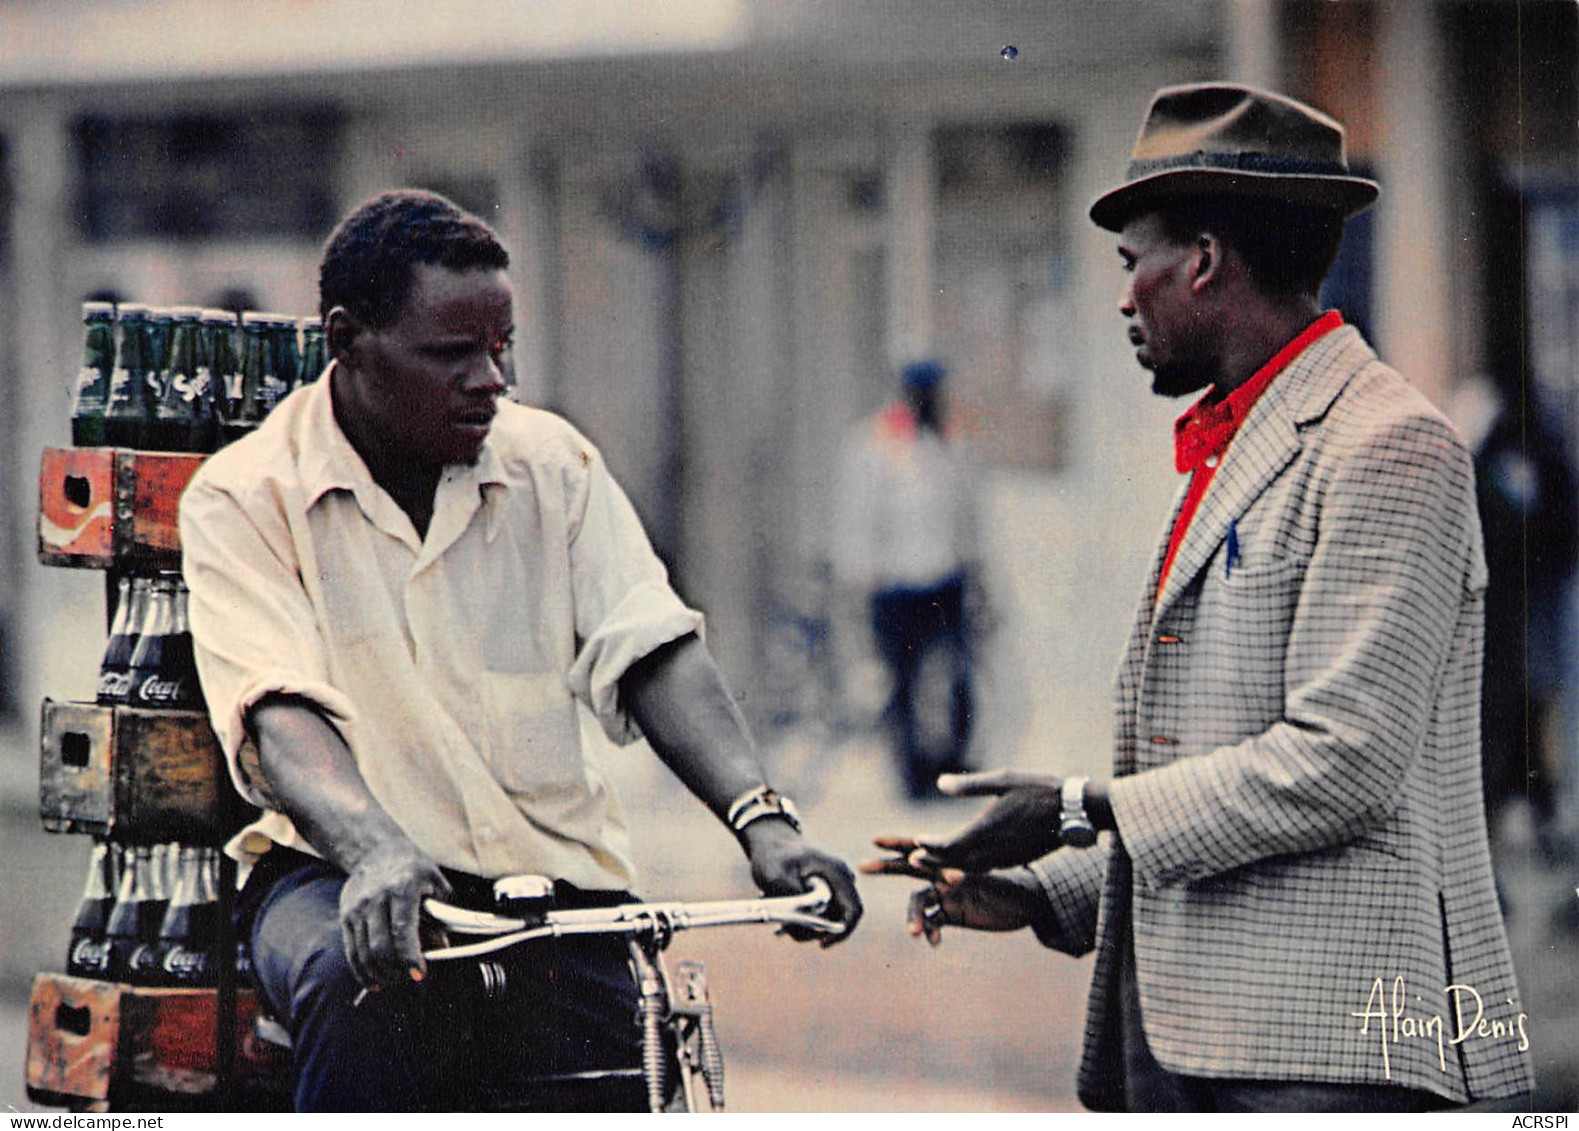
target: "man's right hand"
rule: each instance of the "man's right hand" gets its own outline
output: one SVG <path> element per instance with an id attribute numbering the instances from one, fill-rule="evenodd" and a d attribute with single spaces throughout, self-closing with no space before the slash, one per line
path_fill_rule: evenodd
<path id="1" fill-rule="evenodd" d="M 450 886 L 435 862 L 409 842 L 382 845 L 365 854 L 349 874 L 340 898 L 341 935 L 348 960 L 359 981 L 366 987 L 392 987 L 426 977 L 426 963 L 422 956 L 419 927 L 423 899 L 432 896 L 445 899 L 450 893 Z"/>
<path id="2" fill-rule="evenodd" d="M 1045 898 L 1033 879 L 1022 872 L 1008 871 L 969 873 L 953 867 L 934 867 L 918 861 L 924 859 L 915 851 L 921 847 L 914 838 L 899 836 L 876 837 L 873 843 L 894 855 L 860 862 L 859 870 L 867 874 L 898 875 L 927 881 L 928 885 L 912 893 L 907 912 L 907 928 L 912 937 L 925 937 L 932 946 L 939 946 L 944 925 L 991 932 L 1015 931 L 1031 925 Z"/>

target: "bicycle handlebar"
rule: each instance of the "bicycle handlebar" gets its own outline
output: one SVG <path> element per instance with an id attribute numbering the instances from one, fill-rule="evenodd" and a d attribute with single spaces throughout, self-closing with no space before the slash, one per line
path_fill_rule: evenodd
<path id="1" fill-rule="evenodd" d="M 488 936 L 483 941 L 437 948 L 423 953 L 427 960 L 447 960 L 481 956 L 541 938 L 594 934 L 631 936 L 650 935 L 664 939 L 681 930 L 767 922 L 836 936 L 846 930 L 844 923 L 821 916 L 833 898 L 828 884 L 818 877 L 810 877 L 808 890 L 797 895 L 720 901 L 635 903 L 603 908 L 549 911 L 539 918 L 525 919 L 463 909 L 431 898 L 424 901 L 424 910 L 448 930 L 459 934 Z"/>

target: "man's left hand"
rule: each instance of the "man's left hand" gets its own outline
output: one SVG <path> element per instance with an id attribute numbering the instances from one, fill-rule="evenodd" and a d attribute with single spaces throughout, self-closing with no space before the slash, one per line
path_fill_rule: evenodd
<path id="1" fill-rule="evenodd" d="M 862 916 L 863 909 L 850 868 L 842 861 L 808 844 L 797 830 L 787 822 L 776 817 L 768 817 L 753 822 L 744 829 L 741 838 L 750 862 L 754 881 L 765 894 L 788 895 L 804 892 L 811 877 L 816 876 L 826 881 L 832 891 L 832 900 L 824 915 L 845 925 L 845 930 L 837 935 L 819 934 L 802 929 L 788 928 L 788 933 L 801 942 L 816 937 L 825 948 L 848 937 Z"/>
<path id="2" fill-rule="evenodd" d="M 1027 864 L 1059 847 L 1062 777 L 1001 769 L 988 772 L 942 775 L 938 780 L 939 790 L 954 797 L 989 796 L 997 799 L 973 821 L 943 839 L 918 837 L 912 861 L 920 868 L 933 871 L 947 867 L 975 873 Z"/>

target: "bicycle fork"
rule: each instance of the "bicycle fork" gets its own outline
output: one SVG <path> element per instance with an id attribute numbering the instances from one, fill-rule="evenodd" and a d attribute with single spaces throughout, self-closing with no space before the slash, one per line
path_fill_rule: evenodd
<path id="1" fill-rule="evenodd" d="M 676 964 L 677 978 L 672 986 L 658 956 L 642 942 L 632 938 L 628 945 L 639 988 L 639 1016 L 642 1032 L 642 1064 L 650 1111 L 662 1113 L 668 1101 L 667 1056 L 663 1038 L 666 1023 L 674 1039 L 684 1110 L 697 1112 L 696 1080 L 699 1075 L 706 1086 L 708 1106 L 713 1113 L 725 1111 L 723 1062 L 702 962 L 687 959 Z"/>

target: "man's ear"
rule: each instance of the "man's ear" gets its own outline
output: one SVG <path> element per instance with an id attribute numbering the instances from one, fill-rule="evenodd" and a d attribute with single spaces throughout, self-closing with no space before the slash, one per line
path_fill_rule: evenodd
<path id="1" fill-rule="evenodd" d="M 328 312 L 325 322 L 325 334 L 330 357 L 344 364 L 348 363 L 348 354 L 355 341 L 362 331 L 362 326 L 350 312 L 342 306 L 336 306 Z"/>
<path id="2" fill-rule="evenodd" d="M 1191 279 L 1192 291 L 1199 293 L 1212 283 L 1220 278 L 1224 268 L 1225 248 L 1220 239 L 1210 232 L 1202 232 L 1197 236 L 1194 250 L 1195 264 Z"/>

